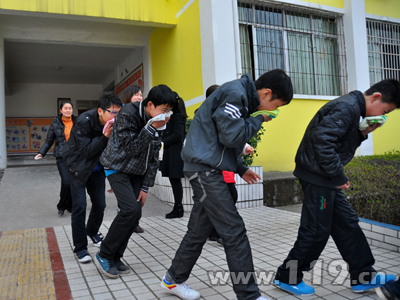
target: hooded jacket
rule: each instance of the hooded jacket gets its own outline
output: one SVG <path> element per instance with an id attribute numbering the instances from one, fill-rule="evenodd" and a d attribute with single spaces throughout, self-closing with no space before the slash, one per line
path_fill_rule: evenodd
<path id="1" fill-rule="evenodd" d="M 55 141 L 55 146 L 53 151 L 53 155 L 57 158 L 62 158 L 62 154 L 63 150 L 66 140 L 64 132 L 65 128 L 64 124 L 62 120 L 62 115 L 59 115 L 53 120 L 49 128 L 46 139 L 43 145 L 39 151 L 39 153 L 44 157 Z M 73 124 L 76 120 L 76 117 L 73 115 L 71 116 Z"/>
<path id="2" fill-rule="evenodd" d="M 248 169 L 241 158 L 242 151 L 245 143 L 259 131 L 264 120 L 264 116 L 250 117 L 250 116 L 260 104 L 259 98 L 255 84 L 248 74 L 244 74 L 240 79 L 235 80 L 225 83 L 210 95 L 201 105 L 193 119 L 186 137 L 181 155 L 184 162 L 184 171 L 203 171 L 213 169 L 232 171 L 238 173 L 241 177 Z"/>
<path id="3" fill-rule="evenodd" d="M 364 118 L 366 113 L 366 105 L 364 95 L 359 91 L 353 91 L 348 94 L 331 101 L 324 105 L 316 114 L 309 124 L 299 147 L 295 158 L 296 166 L 294 173 L 295 176 L 310 183 L 330 188 L 335 188 L 346 183 L 348 179 L 344 173 L 344 167 L 353 157 L 357 148 L 365 139 L 358 128 L 360 120 L 360 116 Z"/>
<path id="4" fill-rule="evenodd" d="M 115 118 L 112 134 L 106 148 L 101 156 L 101 164 L 107 169 L 114 170 L 130 174 L 139 175 L 144 175 L 144 180 L 142 190 L 147 192 L 148 188 L 153 186 L 158 166 L 158 157 L 161 146 L 161 134 L 152 126 L 146 124 L 150 118 L 146 113 L 145 108 L 142 106 L 142 102 L 135 102 L 124 105 Z"/>
<path id="5" fill-rule="evenodd" d="M 101 153 L 107 144 L 108 138 L 102 133 L 103 127 L 100 123 L 97 109 L 92 109 L 81 114 L 77 119 L 70 133 L 70 137 L 66 143 L 63 152 L 63 159 L 70 178 L 70 182 L 78 189 L 84 185 L 90 176 L 99 161 Z"/>

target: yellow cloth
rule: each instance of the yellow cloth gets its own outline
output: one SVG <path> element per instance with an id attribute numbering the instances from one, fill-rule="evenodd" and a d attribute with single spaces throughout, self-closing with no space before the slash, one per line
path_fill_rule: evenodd
<path id="1" fill-rule="evenodd" d="M 70 116 L 69 118 L 62 116 L 62 120 L 64 124 L 64 134 L 67 142 L 70 136 L 70 132 L 72 128 L 73 124 L 72 118 Z"/>

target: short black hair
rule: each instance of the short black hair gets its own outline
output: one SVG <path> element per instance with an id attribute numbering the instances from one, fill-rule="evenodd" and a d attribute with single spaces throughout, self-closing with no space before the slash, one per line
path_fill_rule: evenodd
<path id="1" fill-rule="evenodd" d="M 100 108 L 103 110 L 105 110 L 111 107 L 112 106 L 122 107 L 122 103 L 119 97 L 116 95 L 112 93 L 106 93 L 108 94 L 103 94 L 100 98 L 98 104 L 98 108 Z"/>
<path id="2" fill-rule="evenodd" d="M 398 80 L 392 79 L 385 79 L 371 86 L 365 93 L 368 96 L 372 95 L 373 93 L 378 92 L 382 94 L 381 102 L 386 103 L 394 103 L 398 109 L 399 107 L 400 109 L 400 83 Z"/>
<path id="3" fill-rule="evenodd" d="M 142 102 L 143 107 L 146 107 L 149 101 L 153 103 L 155 107 L 165 104 L 170 107 L 173 108 L 177 105 L 178 101 L 178 100 L 175 96 L 172 90 L 166 85 L 160 84 L 162 85 L 155 86 L 150 90 L 147 97 Z"/>
<path id="4" fill-rule="evenodd" d="M 140 91 L 143 93 L 142 88 L 136 85 L 134 85 L 126 88 L 123 94 L 123 103 L 126 104 L 130 103 L 131 101 L 132 96 L 136 94 Z"/>
<path id="5" fill-rule="evenodd" d="M 220 85 L 215 84 L 210 86 L 209 86 L 207 90 L 206 91 L 206 98 L 208 98 L 214 91 L 220 87 Z"/>
<path id="6" fill-rule="evenodd" d="M 293 87 L 291 79 L 285 72 L 284 70 L 280 69 L 274 69 L 263 74 L 254 82 L 258 91 L 264 88 L 270 89 L 272 92 L 272 99 L 279 99 L 288 104 L 292 100 L 293 96 Z"/>

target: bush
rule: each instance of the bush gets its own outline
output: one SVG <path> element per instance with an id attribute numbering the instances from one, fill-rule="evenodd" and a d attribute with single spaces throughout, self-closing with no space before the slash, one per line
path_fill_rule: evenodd
<path id="1" fill-rule="evenodd" d="M 253 162 L 253 158 L 258 156 L 257 151 L 257 147 L 258 143 L 261 139 L 261 136 L 264 135 L 265 128 L 262 126 L 261 127 L 257 134 L 248 141 L 247 143 L 254 148 L 254 154 L 252 155 L 248 154 L 243 156 L 243 159 L 246 165 L 247 166 L 251 166 Z"/>
<path id="2" fill-rule="evenodd" d="M 349 164 L 345 166 L 345 172 L 350 182 L 350 188 L 345 191 L 349 201 L 360 217 L 380 222 L 396 225 L 400 225 L 400 151 L 391 151 L 381 155 L 365 156 L 355 157 Z"/>

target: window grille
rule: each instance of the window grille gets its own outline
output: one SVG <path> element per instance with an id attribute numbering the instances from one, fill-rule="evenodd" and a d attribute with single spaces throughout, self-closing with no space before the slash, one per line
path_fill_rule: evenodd
<path id="1" fill-rule="evenodd" d="M 377 21 L 367 20 L 367 31 L 368 47 L 369 67 L 370 83 L 371 85 L 385 79 L 395 79 L 400 80 L 400 26 L 392 23 Z"/>
<path id="2" fill-rule="evenodd" d="M 242 68 L 242 73 L 248 73 L 255 79 L 267 71 L 278 68 L 285 70 L 292 79 L 295 94 L 320 95 L 335 96 L 347 93 L 347 76 L 345 63 L 342 18 L 337 16 L 313 10 L 299 10 L 298 8 L 285 5 L 271 6 L 264 1 L 238 1 L 238 9 L 240 44 Z"/>

